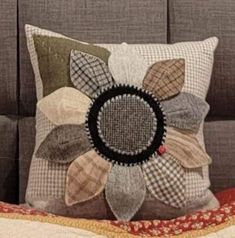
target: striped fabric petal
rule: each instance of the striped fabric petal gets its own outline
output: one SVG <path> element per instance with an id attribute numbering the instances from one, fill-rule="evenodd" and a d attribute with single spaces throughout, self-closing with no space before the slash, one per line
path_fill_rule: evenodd
<path id="1" fill-rule="evenodd" d="M 112 165 L 107 161 L 102 158 L 93 150 L 92 150 L 82 155 L 75 160 L 73 162 L 70 166 L 67 173 L 66 184 L 65 199 L 66 205 L 71 206 L 78 203 L 90 200 L 101 193 L 104 189 L 107 181 L 108 175 Z"/>
<path id="2" fill-rule="evenodd" d="M 165 154 L 164 155 L 153 158 L 146 163 L 142 166 L 147 188 L 153 196 L 164 203 L 169 205 L 173 207 L 179 208 L 184 207 L 186 203 L 185 192 L 186 185 L 185 178 L 185 174 L 183 169 L 179 162 L 169 155 Z"/>
<path id="3" fill-rule="evenodd" d="M 91 101 L 87 96 L 75 89 L 70 87 L 62 87 L 49 95 L 45 97 L 38 102 L 37 107 L 52 123 L 56 125 L 69 124 L 81 124 L 85 122 L 85 117 Z"/>
<path id="4" fill-rule="evenodd" d="M 116 83 L 121 84 L 127 84 L 134 85 L 140 87 L 142 87 L 142 82 L 145 75 L 148 67 L 147 63 L 144 58 L 135 51 L 129 47 L 126 43 L 124 43 L 119 46 L 118 46 L 116 50 L 112 52 L 109 58 L 108 63 L 110 71 L 115 79 Z"/>
<path id="5" fill-rule="evenodd" d="M 122 166 L 114 165 L 108 177 L 108 181 L 106 185 L 105 190 L 106 199 L 113 213 L 118 220 L 128 221 L 134 216 L 141 206 L 145 198 L 146 190 L 144 178 L 140 166 L 126 167 Z"/>
<path id="6" fill-rule="evenodd" d="M 145 77 L 143 81 L 143 88 L 151 92 L 160 100 L 164 100 L 170 97 L 172 97 L 178 94 L 179 94 L 182 89 L 184 84 L 185 74 L 185 60 L 183 59 L 173 59 L 171 60 L 159 61 L 150 66 Z"/>
<path id="7" fill-rule="evenodd" d="M 104 89 L 109 86 L 113 85 L 114 81 L 105 62 L 98 58 L 94 56 L 80 51 L 72 50 L 70 57 L 70 76 L 71 80 L 75 87 L 88 96 L 88 97 L 93 98 L 98 94 Z"/>
<path id="8" fill-rule="evenodd" d="M 204 166 L 210 164 L 212 161 L 208 154 L 206 153 L 199 143 L 197 139 L 195 134 L 189 132 L 184 130 L 176 129 L 168 127 L 167 129 L 167 133 L 165 143 L 165 145 L 167 153 L 171 155 L 179 161 L 180 161 L 181 165 L 186 168 L 195 168 Z"/>

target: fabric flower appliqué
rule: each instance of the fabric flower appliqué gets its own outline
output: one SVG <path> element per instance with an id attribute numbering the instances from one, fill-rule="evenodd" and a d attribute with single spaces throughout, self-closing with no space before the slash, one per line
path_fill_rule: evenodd
<path id="1" fill-rule="evenodd" d="M 110 55 L 107 66 L 101 59 L 83 52 L 72 50 L 70 57 L 70 79 L 75 87 L 62 87 L 39 101 L 36 107 L 56 126 L 40 145 L 36 152 L 36 156 L 55 163 L 69 163 L 67 174 L 65 197 L 65 203 L 69 206 L 90 200 L 104 191 L 106 200 L 117 219 L 122 220 L 130 220 L 140 208 L 145 198 L 147 190 L 157 199 L 173 207 L 180 208 L 186 205 L 185 190 L 186 185 L 185 176 L 185 169 L 201 167 L 210 163 L 211 159 L 199 144 L 195 136 L 199 129 L 200 124 L 208 111 L 209 107 L 205 101 L 191 94 L 182 91 L 185 75 L 185 64 L 184 59 L 174 59 L 157 62 L 149 67 L 144 58 L 129 48 L 127 44 L 123 43 Z"/>

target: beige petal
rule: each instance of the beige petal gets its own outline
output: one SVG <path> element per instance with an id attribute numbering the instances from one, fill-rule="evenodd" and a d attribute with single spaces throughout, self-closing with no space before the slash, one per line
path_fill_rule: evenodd
<path id="1" fill-rule="evenodd" d="M 91 101 L 87 96 L 76 89 L 69 87 L 62 87 L 49 95 L 45 97 L 38 102 L 37 106 L 40 110 L 51 122 L 57 125 L 66 124 L 80 124 L 85 122 L 85 117 Z"/>
<path id="2" fill-rule="evenodd" d="M 184 84 L 185 74 L 185 63 L 184 59 L 171 59 L 173 60 L 169 60 L 157 62 L 151 66 L 148 70 L 146 75 L 143 81 L 143 87 L 147 90 L 153 93 L 159 100 L 163 100 L 176 95 L 182 90 Z"/>
<path id="3" fill-rule="evenodd" d="M 66 186 L 65 197 L 65 201 L 68 206 L 71 206 L 77 203 L 83 202 L 92 199 L 103 191 L 107 181 L 108 175 L 111 169 L 111 163 L 110 163 L 102 158 L 93 150 L 92 150 L 79 157 L 75 160 L 73 162 L 70 166 L 67 173 Z"/>
<path id="4" fill-rule="evenodd" d="M 113 76 L 116 83 L 121 84 L 129 84 L 134 85 L 140 87 L 142 86 L 142 82 L 145 75 L 148 67 L 147 63 L 143 57 L 133 50 L 129 48 L 129 46 L 125 43 L 124 43 L 120 45 L 116 51 L 112 52 L 109 58 L 108 63 L 109 69 Z"/>
<path id="5" fill-rule="evenodd" d="M 184 130 L 176 129 L 175 129 L 168 127 L 166 136 L 165 145 L 167 153 L 171 155 L 179 161 L 180 161 L 182 166 L 186 168 L 195 168 L 210 164 L 211 163 L 211 159 L 201 146 L 196 138 L 196 134 L 190 133 Z"/>

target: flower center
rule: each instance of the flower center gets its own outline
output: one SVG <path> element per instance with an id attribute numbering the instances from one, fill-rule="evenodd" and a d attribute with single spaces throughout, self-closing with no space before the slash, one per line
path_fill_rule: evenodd
<path id="1" fill-rule="evenodd" d="M 160 104 L 153 96 L 141 89 L 129 86 L 118 86 L 116 85 L 100 94 L 94 101 L 89 110 L 86 123 L 88 131 L 88 135 L 97 152 L 106 159 L 120 165 L 132 165 L 142 163 L 150 158 L 164 141 L 164 125 L 165 127 L 164 116 Z"/>

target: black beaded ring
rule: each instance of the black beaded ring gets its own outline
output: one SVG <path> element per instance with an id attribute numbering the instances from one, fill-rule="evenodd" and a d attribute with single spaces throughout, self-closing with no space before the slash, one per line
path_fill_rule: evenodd
<path id="1" fill-rule="evenodd" d="M 88 111 L 86 119 L 86 125 L 88 136 L 90 141 L 97 153 L 105 159 L 119 165 L 128 166 L 132 166 L 137 164 L 141 164 L 146 161 L 150 159 L 153 155 L 157 153 L 158 148 L 164 143 L 166 129 L 165 116 L 159 101 L 150 93 L 143 89 L 138 88 L 133 86 L 125 85 L 115 85 L 110 88 L 106 89 L 95 98 Z M 157 128 L 155 134 L 151 143 L 146 149 L 137 154 L 132 155 L 128 154 L 119 153 L 113 150 L 107 146 L 100 136 L 97 123 L 99 113 L 105 103 L 115 97 L 119 96 L 121 95 L 135 95 L 147 102 L 152 109 L 154 113 L 157 120 Z"/>

